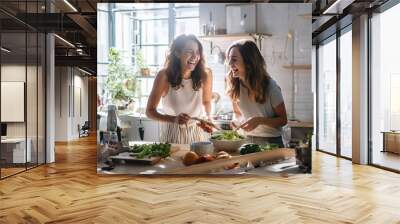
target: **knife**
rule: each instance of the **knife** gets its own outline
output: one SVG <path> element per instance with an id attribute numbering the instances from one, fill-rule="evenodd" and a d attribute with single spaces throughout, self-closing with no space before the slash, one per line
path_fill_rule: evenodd
<path id="1" fill-rule="evenodd" d="M 222 129 L 211 122 L 206 120 L 205 120 L 195 117 L 191 117 L 192 120 L 196 120 L 197 121 L 202 122 L 218 130 L 220 130 Z"/>

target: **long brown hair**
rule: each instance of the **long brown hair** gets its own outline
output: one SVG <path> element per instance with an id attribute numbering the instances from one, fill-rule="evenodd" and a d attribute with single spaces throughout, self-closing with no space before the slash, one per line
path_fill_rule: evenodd
<path id="1" fill-rule="evenodd" d="M 265 103 L 267 90 L 268 85 L 271 78 L 268 74 L 266 70 L 266 64 L 264 59 L 259 50 L 254 42 L 249 40 L 243 41 L 244 40 L 235 42 L 229 47 L 227 51 L 227 56 L 233 47 L 237 47 L 243 59 L 246 71 L 245 78 L 249 89 L 249 93 L 252 97 L 257 103 Z M 227 94 L 235 101 L 239 98 L 240 92 L 240 82 L 239 78 L 233 77 L 233 73 L 231 69 L 226 77 L 228 77 L 227 84 Z"/>
<path id="2" fill-rule="evenodd" d="M 200 59 L 194 70 L 191 73 L 191 77 L 193 84 L 193 89 L 197 91 L 201 88 L 202 82 L 201 83 L 202 74 L 205 74 L 205 63 L 203 53 L 203 49 L 202 45 L 199 40 L 195 36 L 190 34 L 189 35 L 183 34 L 175 38 L 171 46 L 165 62 L 165 66 L 169 84 L 175 89 L 179 89 L 181 87 L 182 79 L 182 71 L 180 59 L 177 55 L 182 52 L 187 42 L 192 41 L 196 42 L 198 44 L 200 55 Z"/>

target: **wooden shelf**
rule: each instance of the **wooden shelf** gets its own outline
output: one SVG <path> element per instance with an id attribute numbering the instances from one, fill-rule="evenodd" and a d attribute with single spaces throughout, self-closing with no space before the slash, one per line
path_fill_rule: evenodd
<path id="1" fill-rule="evenodd" d="M 155 76 L 135 76 L 136 78 L 143 79 L 153 79 L 157 77 Z"/>
<path id="2" fill-rule="evenodd" d="M 225 34 L 215 35 L 203 36 L 199 36 L 200 39 L 207 41 L 225 40 L 229 40 L 231 41 L 235 40 L 252 38 L 253 39 L 257 39 L 265 37 L 269 37 L 273 35 L 265 33 L 240 33 L 238 34 Z"/>
<path id="3" fill-rule="evenodd" d="M 284 65 L 283 68 L 288 69 L 306 70 L 311 70 L 311 64 L 295 64 L 293 65 Z"/>

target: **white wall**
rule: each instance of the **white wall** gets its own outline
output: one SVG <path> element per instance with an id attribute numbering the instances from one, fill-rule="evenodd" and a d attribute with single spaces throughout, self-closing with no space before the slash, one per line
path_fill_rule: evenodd
<path id="1" fill-rule="evenodd" d="M 292 57 L 292 41 L 286 37 L 290 30 L 295 41 L 294 56 L 294 64 L 311 64 L 311 57 L 312 39 L 311 20 L 303 15 L 311 12 L 311 4 L 305 4 L 301 3 L 297 4 L 292 3 L 290 4 L 259 3 L 257 6 L 257 32 L 272 34 L 272 37 L 265 38 L 262 42 L 262 48 L 261 52 L 266 60 L 268 72 L 278 83 L 281 87 L 285 102 L 288 114 L 291 116 L 293 95 L 295 96 L 294 113 L 296 119 L 311 122 L 313 121 L 313 104 L 312 85 L 311 70 L 296 70 L 295 74 L 294 87 L 292 80 L 292 70 L 281 67 L 290 64 Z M 208 66 L 213 70 L 214 78 L 214 83 L 213 90 L 217 92 L 222 96 L 223 100 L 222 104 L 226 107 L 226 111 L 231 110 L 230 106 L 229 99 L 224 92 L 224 79 L 226 72 L 226 67 L 213 61 L 214 56 L 210 56 L 210 44 L 207 42 L 203 42 L 207 59 Z M 205 4 L 200 4 L 200 25 L 209 23 L 209 12 L 212 12 L 214 18 L 218 17 L 218 20 L 213 19 L 217 29 L 226 28 L 226 17 L 225 10 L 226 4 L 216 3 L 209 3 Z M 216 43 L 224 50 L 231 44 L 230 40 Z"/>
<path id="2" fill-rule="evenodd" d="M 23 113 L 25 109 L 27 117 L 25 122 L 7 122 L 7 137 L 14 138 L 24 138 L 26 134 L 28 139 L 30 139 L 32 155 L 33 161 L 36 161 L 36 155 L 39 154 L 39 163 L 44 163 L 44 128 L 45 123 L 43 110 L 44 108 L 44 93 L 43 84 L 44 86 L 42 68 L 40 67 L 22 64 L 12 63 L 14 64 L 3 64 L 1 67 L 1 81 L 10 81 L 25 82 L 27 94 L 26 95 L 26 107 L 21 108 Z M 2 112 L 13 113 L 13 111 L 9 108 L 1 108 Z M 2 98 L 8 96 L 3 94 Z M 27 76 L 27 81 L 24 80 Z"/>
<path id="3" fill-rule="evenodd" d="M 76 69 L 71 67 L 56 67 L 56 80 L 55 84 L 56 88 L 55 95 L 55 116 L 56 124 L 55 141 L 67 141 L 79 138 L 78 137 L 78 124 L 83 125 L 88 119 L 88 77 L 82 77 L 83 73 Z M 82 111 L 80 114 L 79 106 L 81 106 Z M 79 104 L 79 97 L 81 101 Z"/>

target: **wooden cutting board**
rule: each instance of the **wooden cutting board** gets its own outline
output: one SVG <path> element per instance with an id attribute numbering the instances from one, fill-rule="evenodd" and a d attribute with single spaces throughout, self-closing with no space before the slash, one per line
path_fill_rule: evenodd
<path id="1" fill-rule="evenodd" d="M 140 165 L 154 165 L 161 161 L 161 157 L 153 157 L 137 158 L 137 156 L 135 156 L 139 153 L 126 152 L 122 152 L 117 155 L 108 157 L 113 160 L 139 164 Z M 139 145 L 148 144 L 159 143 L 157 142 L 135 141 L 134 141 L 130 141 L 128 146 Z M 179 147 L 176 145 L 173 144 L 171 145 L 170 154 L 176 153 L 175 152 L 179 151 Z"/>
<path id="2" fill-rule="evenodd" d="M 129 162 L 145 165 L 153 165 L 157 163 L 161 160 L 161 157 L 153 157 L 137 158 L 135 154 L 128 152 L 125 152 L 121 153 L 117 154 L 119 155 L 109 157 L 110 159 L 115 160 Z"/>
<path id="3" fill-rule="evenodd" d="M 202 163 L 189 166 L 166 170 L 164 173 L 169 174 L 207 174 L 217 170 L 221 170 L 233 165 L 233 164 L 237 163 L 238 166 L 242 166 L 250 162 L 254 165 L 262 161 L 267 162 L 271 162 L 280 160 L 289 159 L 295 157 L 295 150 L 290 148 L 281 148 L 279 149 L 275 149 L 271 151 L 267 151 L 242 155 L 234 156 L 229 159 L 221 159 Z"/>

